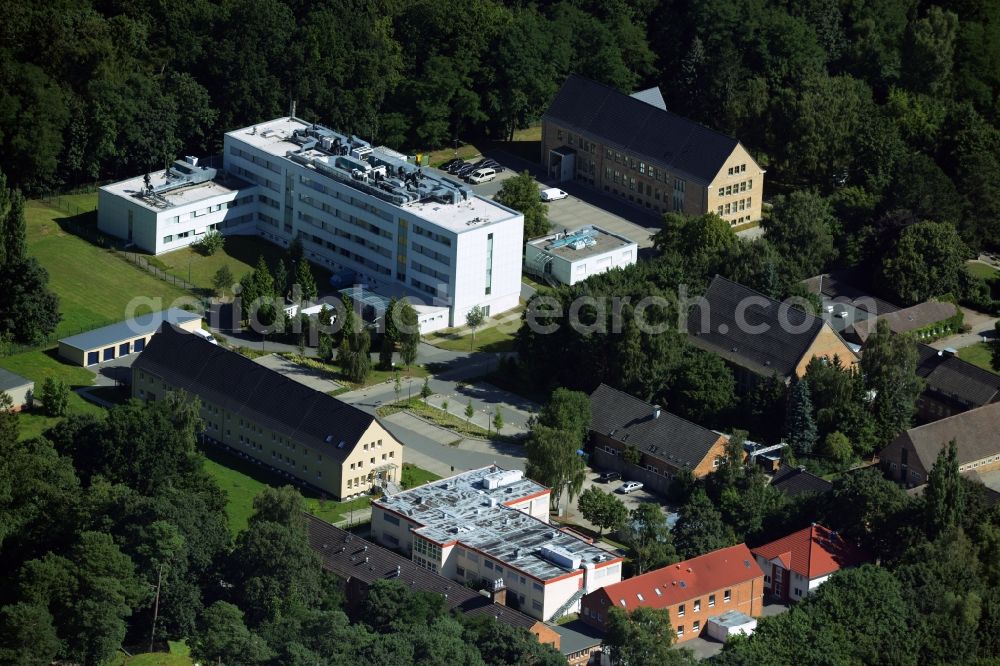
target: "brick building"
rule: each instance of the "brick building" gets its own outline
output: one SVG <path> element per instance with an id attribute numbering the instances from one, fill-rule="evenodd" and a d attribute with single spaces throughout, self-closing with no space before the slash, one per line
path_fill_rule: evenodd
<path id="1" fill-rule="evenodd" d="M 866 559 L 860 550 L 837 533 L 819 525 L 814 524 L 808 527 L 752 550 L 758 564 L 765 574 L 764 581 L 768 595 L 781 602 L 798 601 L 806 597 L 838 570 L 859 564 Z"/>
<path id="2" fill-rule="evenodd" d="M 960 472 L 973 471 L 980 473 L 1000 468 L 1000 403 L 994 403 L 907 430 L 879 452 L 879 459 L 882 470 L 891 479 L 908 487 L 924 485 L 939 453 L 952 440 L 956 440 L 959 468 Z"/>
<path id="3" fill-rule="evenodd" d="M 768 297 L 754 290 L 716 275 L 705 294 L 693 304 L 687 315 L 688 340 L 695 346 L 718 355 L 731 366 L 739 389 L 745 390 L 753 386 L 758 379 L 776 374 L 783 382 L 804 375 L 808 364 L 814 357 L 832 359 L 837 356 L 845 368 L 858 363 L 858 357 L 824 319 Z"/>
<path id="4" fill-rule="evenodd" d="M 610 609 L 616 607 L 628 612 L 643 607 L 668 610 L 679 642 L 696 638 L 704 628 L 710 618 L 731 610 L 737 610 L 751 617 L 759 616 L 762 611 L 764 587 L 764 574 L 745 544 L 738 544 L 655 570 L 600 589 L 585 596 L 582 603 L 581 619 L 585 622 L 601 630 L 605 629 Z"/>
<path id="5" fill-rule="evenodd" d="M 733 225 L 760 220 L 764 172 L 738 140 L 670 112 L 662 104 L 662 97 L 646 91 L 633 96 L 576 75 L 570 75 L 562 86 L 542 119 L 542 161 L 550 178 L 562 181 L 575 180 L 656 212 L 679 212 L 697 216 L 713 211 Z"/>
<path id="6" fill-rule="evenodd" d="M 1000 376 L 963 360 L 952 349 L 938 350 L 923 344 L 918 344 L 918 359 L 917 374 L 925 380 L 925 388 L 917 399 L 918 419 L 922 422 L 934 421 L 1000 401 Z"/>
<path id="7" fill-rule="evenodd" d="M 502 598 L 485 596 L 438 574 L 431 572 L 408 559 L 310 515 L 305 514 L 310 545 L 321 556 L 323 568 L 335 574 L 341 579 L 345 593 L 348 613 L 353 617 L 360 611 L 369 588 L 374 582 L 383 579 L 398 580 L 414 591 L 438 593 L 444 597 L 448 609 L 460 615 L 493 617 L 500 623 L 529 631 L 542 643 L 560 649 L 560 635 L 552 627 L 506 605 Z"/>
<path id="8" fill-rule="evenodd" d="M 666 493 L 674 476 L 682 470 L 690 470 L 695 478 L 700 478 L 717 469 L 724 459 L 728 440 L 726 436 L 695 424 L 605 384 L 601 384 L 591 395 L 591 444 L 595 462 L 600 467 L 621 472 L 628 478 L 641 481 L 650 489 Z M 638 465 L 626 463 L 623 454 L 628 446 L 637 447 L 640 457 Z"/>

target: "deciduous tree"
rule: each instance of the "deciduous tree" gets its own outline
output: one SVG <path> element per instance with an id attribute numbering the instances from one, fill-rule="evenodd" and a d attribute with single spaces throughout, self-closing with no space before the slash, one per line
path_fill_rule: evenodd
<path id="1" fill-rule="evenodd" d="M 550 227 L 547 217 L 547 210 L 540 198 L 538 187 L 534 178 L 527 170 L 515 176 L 504 180 L 500 190 L 495 197 L 496 201 L 523 214 L 525 219 L 524 224 L 524 240 L 541 236 L 547 233 Z"/>

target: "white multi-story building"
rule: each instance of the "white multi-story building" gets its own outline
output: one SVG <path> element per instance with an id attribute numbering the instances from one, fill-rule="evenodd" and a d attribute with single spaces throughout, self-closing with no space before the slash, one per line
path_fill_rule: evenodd
<path id="1" fill-rule="evenodd" d="M 471 471 L 373 501 L 371 535 L 379 544 L 401 551 L 422 567 L 462 583 L 486 584 L 494 590 L 504 589 L 507 604 L 543 621 L 555 620 L 567 613 L 579 612 L 581 598 L 588 593 L 621 580 L 623 560 L 548 522 L 550 490 L 524 477 L 521 471 L 500 469 L 496 465 Z"/>
<path id="2" fill-rule="evenodd" d="M 224 233 L 256 234 L 256 195 L 257 187 L 199 164 L 196 158 L 188 157 L 177 161 L 165 171 L 147 174 L 101 187 L 98 193 L 98 228 L 103 232 L 123 239 L 139 249 L 154 254 L 172 251 L 197 242 L 207 231 L 218 230 Z"/>
<path id="3" fill-rule="evenodd" d="M 245 181 L 253 186 L 230 188 L 226 198 L 206 198 L 198 192 L 224 188 L 219 178 L 201 183 L 188 182 L 181 187 L 177 178 L 170 193 L 159 194 L 160 182 L 154 179 L 151 190 L 139 186 L 141 178 L 102 188 L 99 217 L 102 229 L 157 254 L 194 241 L 207 229 L 217 228 L 226 233 L 255 233 L 283 247 L 300 236 L 308 259 L 331 270 L 345 282 L 361 284 L 383 296 L 408 296 L 419 308 L 422 332 L 464 324 L 467 312 L 480 305 L 489 317 L 519 305 L 524 215 L 478 195 L 459 181 L 426 173 L 396 152 L 290 116 L 226 133 L 224 140 L 224 174 L 234 182 Z M 204 217 L 199 210 L 219 214 L 219 219 Z"/>

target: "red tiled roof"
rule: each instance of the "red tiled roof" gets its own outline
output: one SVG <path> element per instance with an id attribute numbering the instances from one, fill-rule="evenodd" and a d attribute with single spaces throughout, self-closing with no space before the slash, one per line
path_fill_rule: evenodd
<path id="1" fill-rule="evenodd" d="M 691 559 L 646 573 L 594 591 L 591 595 L 606 595 L 610 604 L 632 610 L 640 606 L 655 608 L 663 608 L 725 588 L 734 586 L 764 575 L 745 544 L 734 546 L 717 550 Z"/>
<path id="2" fill-rule="evenodd" d="M 769 560 L 778 559 L 785 568 L 812 579 L 832 573 L 844 567 L 854 565 L 863 561 L 864 557 L 860 550 L 845 540 L 836 533 L 822 526 L 816 524 L 754 549 L 752 554 L 761 556 Z"/>

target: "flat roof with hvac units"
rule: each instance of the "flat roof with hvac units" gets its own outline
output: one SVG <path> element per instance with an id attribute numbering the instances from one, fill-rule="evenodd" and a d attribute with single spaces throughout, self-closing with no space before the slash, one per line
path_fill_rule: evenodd
<path id="1" fill-rule="evenodd" d="M 201 328 L 202 316 L 179 308 L 170 308 L 166 310 L 138 315 L 124 321 L 59 340 L 59 355 L 76 365 L 90 366 L 142 351 L 149 340 L 159 329 L 164 322 L 168 322 L 188 331 L 193 332 Z"/>
<path id="2" fill-rule="evenodd" d="M 625 267 L 635 263 L 638 249 L 637 243 L 619 235 L 611 233 L 595 226 L 588 226 L 580 229 L 552 234 L 531 240 L 526 243 L 524 269 L 530 272 L 550 277 L 565 284 L 573 284 L 595 274 L 601 273 L 616 267 Z"/>

